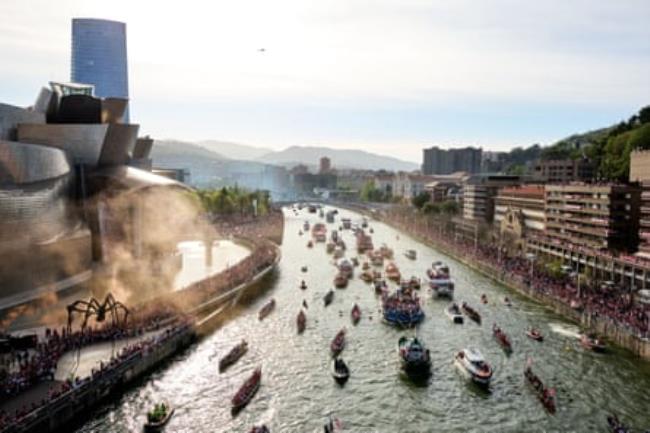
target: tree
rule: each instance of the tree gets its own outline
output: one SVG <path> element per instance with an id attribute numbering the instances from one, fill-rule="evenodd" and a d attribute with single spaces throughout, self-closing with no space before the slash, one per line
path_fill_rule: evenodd
<path id="1" fill-rule="evenodd" d="M 423 213 L 436 215 L 441 213 L 441 206 L 436 203 L 428 202 L 423 205 L 422 209 L 421 209 Z"/>
<path id="2" fill-rule="evenodd" d="M 429 193 L 425 192 L 422 192 L 417 195 L 411 199 L 412 204 L 418 209 L 422 209 L 425 204 L 426 203 L 430 201 L 430 197 Z"/>
<path id="3" fill-rule="evenodd" d="M 458 203 L 457 202 L 452 200 L 448 200 L 448 201 L 443 202 L 440 207 L 442 212 L 448 215 L 455 215 L 459 213 L 460 207 Z"/>

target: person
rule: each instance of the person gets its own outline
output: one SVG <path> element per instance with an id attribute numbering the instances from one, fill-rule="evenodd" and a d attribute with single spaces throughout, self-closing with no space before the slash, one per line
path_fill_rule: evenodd
<path id="1" fill-rule="evenodd" d="M 308 308 L 307 301 L 305 300 L 304 299 L 302 305 L 306 308 Z"/>

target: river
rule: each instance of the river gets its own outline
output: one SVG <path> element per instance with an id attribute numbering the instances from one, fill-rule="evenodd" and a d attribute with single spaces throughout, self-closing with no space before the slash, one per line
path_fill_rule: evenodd
<path id="1" fill-rule="evenodd" d="M 334 268 L 323 244 L 307 249 L 308 236 L 297 235 L 306 218 L 313 224 L 319 217 L 304 210 L 297 216 L 285 210 L 285 235 L 277 277 L 265 295 L 222 328 L 178 356 L 109 405 L 91 415 L 77 432 L 141 432 L 147 410 L 155 403 L 166 399 L 178 407 L 165 432 L 248 432 L 253 425 L 266 423 L 274 433 L 320 432 L 329 413 L 343 420 L 344 432 L 607 432 L 605 416 L 613 411 L 634 428 L 650 428 L 650 365 L 617 348 L 604 355 L 582 350 L 577 339 L 578 328 L 537 303 L 531 302 L 443 255 L 382 223 L 370 220 L 375 247 L 385 243 L 395 250 L 395 258 L 404 276 L 422 276 L 432 261 L 443 260 L 448 264 L 456 284 L 456 300 L 465 299 L 483 314 L 483 326 L 467 321 L 462 325 L 453 325 L 443 312 L 446 301 L 432 300 L 427 291 L 421 290 L 426 316 L 417 333 L 432 352 L 433 374 L 426 386 L 412 384 L 400 375 L 396 347 L 399 336 L 413 334 L 380 322 L 379 301 L 372 288 L 358 278 L 359 270 L 346 289 L 337 290 L 333 303 L 325 309 L 321 298 L 331 288 Z M 495 370 L 489 393 L 468 385 L 451 364 L 455 352 L 469 345 L 479 348 Z M 549 416 L 525 383 L 522 372 L 527 357 L 534 358 L 533 370 L 549 385 L 557 388 L 558 412 Z M 348 330 L 347 345 L 342 355 L 351 369 L 351 378 L 342 389 L 331 378 L 329 342 L 344 325 Z M 230 415 L 230 398 L 257 365 L 263 368 L 262 386 L 252 402 L 236 418 Z M 249 352 L 226 372 L 219 374 L 217 360 L 243 337 L 249 341 Z M 496 321 L 513 340 L 514 353 L 507 357 L 492 337 L 491 326 Z M 308 301 L 307 328 L 301 336 L 296 334 L 295 319 L 304 298 Z M 273 296 L 278 306 L 261 324 L 257 318 L 257 310 Z M 542 344 L 531 340 L 523 332 L 531 324 L 540 328 L 546 337 Z M 364 315 L 358 326 L 351 325 L 349 313 L 355 301 L 361 306 Z M 350 254 L 356 255 L 351 231 L 343 232 Z M 419 256 L 413 262 L 402 255 L 406 249 L 415 249 Z M 341 214 L 358 221 L 361 215 L 341 210 Z M 501 301 L 506 294 L 515 304 L 508 308 Z M 490 304 L 481 306 L 478 299 L 485 292 Z M 302 292 L 297 286 L 303 277 L 309 288 Z M 302 265 L 309 266 L 306 274 L 299 271 Z"/>

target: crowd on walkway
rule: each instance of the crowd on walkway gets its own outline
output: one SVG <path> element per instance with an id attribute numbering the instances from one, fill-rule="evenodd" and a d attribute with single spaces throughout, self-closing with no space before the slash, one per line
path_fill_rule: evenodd
<path id="1" fill-rule="evenodd" d="M 6 350 L 0 356 L 0 403 L 17 396 L 36 385 L 45 382 L 49 384 L 48 394 L 39 401 L 25 404 L 10 414 L 0 409 L 0 430 L 19 421 L 62 394 L 93 379 L 93 377 L 81 378 L 77 377 L 64 382 L 54 381 L 58 363 L 64 354 L 91 345 L 106 342 L 112 342 L 140 336 L 147 332 L 157 330 L 163 323 L 170 328 L 153 338 L 125 346 L 117 357 L 113 358 L 106 364 L 100 364 L 99 368 L 93 372 L 93 376 L 115 366 L 122 360 L 134 353 L 145 351 L 162 342 L 165 336 L 180 326 L 185 326 L 189 318 L 177 314 L 174 309 L 163 306 L 145 306 L 142 310 L 132 312 L 130 321 L 123 328 L 112 323 L 100 324 L 72 331 L 64 326 L 60 328 L 46 328 L 44 334 L 40 336 L 36 335 L 32 337 L 34 344 L 16 349 Z M 170 314 L 174 315 L 173 321 L 169 322 Z"/>
<path id="2" fill-rule="evenodd" d="M 567 275 L 555 277 L 540 265 L 535 266 L 531 261 L 524 257 L 509 257 L 494 244 L 475 242 L 457 237 L 440 229 L 439 225 L 426 224 L 412 213 L 386 213 L 388 221 L 412 233 L 463 257 L 471 257 L 481 265 L 486 266 L 496 275 L 523 285 L 530 289 L 558 300 L 575 309 L 597 317 L 606 319 L 619 327 L 624 328 L 637 337 L 646 339 L 650 338 L 650 306 L 633 302 L 629 293 L 622 293 L 620 289 L 605 288 L 595 285 L 590 286 L 582 282 L 579 291 L 576 280 Z"/>

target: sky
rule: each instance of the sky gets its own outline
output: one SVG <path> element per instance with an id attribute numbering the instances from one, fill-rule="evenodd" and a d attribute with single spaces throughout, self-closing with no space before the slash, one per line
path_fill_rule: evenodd
<path id="1" fill-rule="evenodd" d="M 606 126 L 629 117 L 650 101 L 650 0 L 547 0 L 540 2 L 514 0 L 211 0 L 110 0 L 0 0 L 0 102 L 31 106 L 40 88 L 50 80 L 67 81 L 70 75 L 71 20 L 74 16 L 111 19 L 127 22 L 131 119 L 141 125 L 141 134 L 192 141 L 216 139 L 278 149 L 293 145 L 313 145 L 361 149 L 419 162 L 424 147 L 482 146 L 486 150 L 506 150 L 535 143 L 550 144 L 570 134 Z"/>

